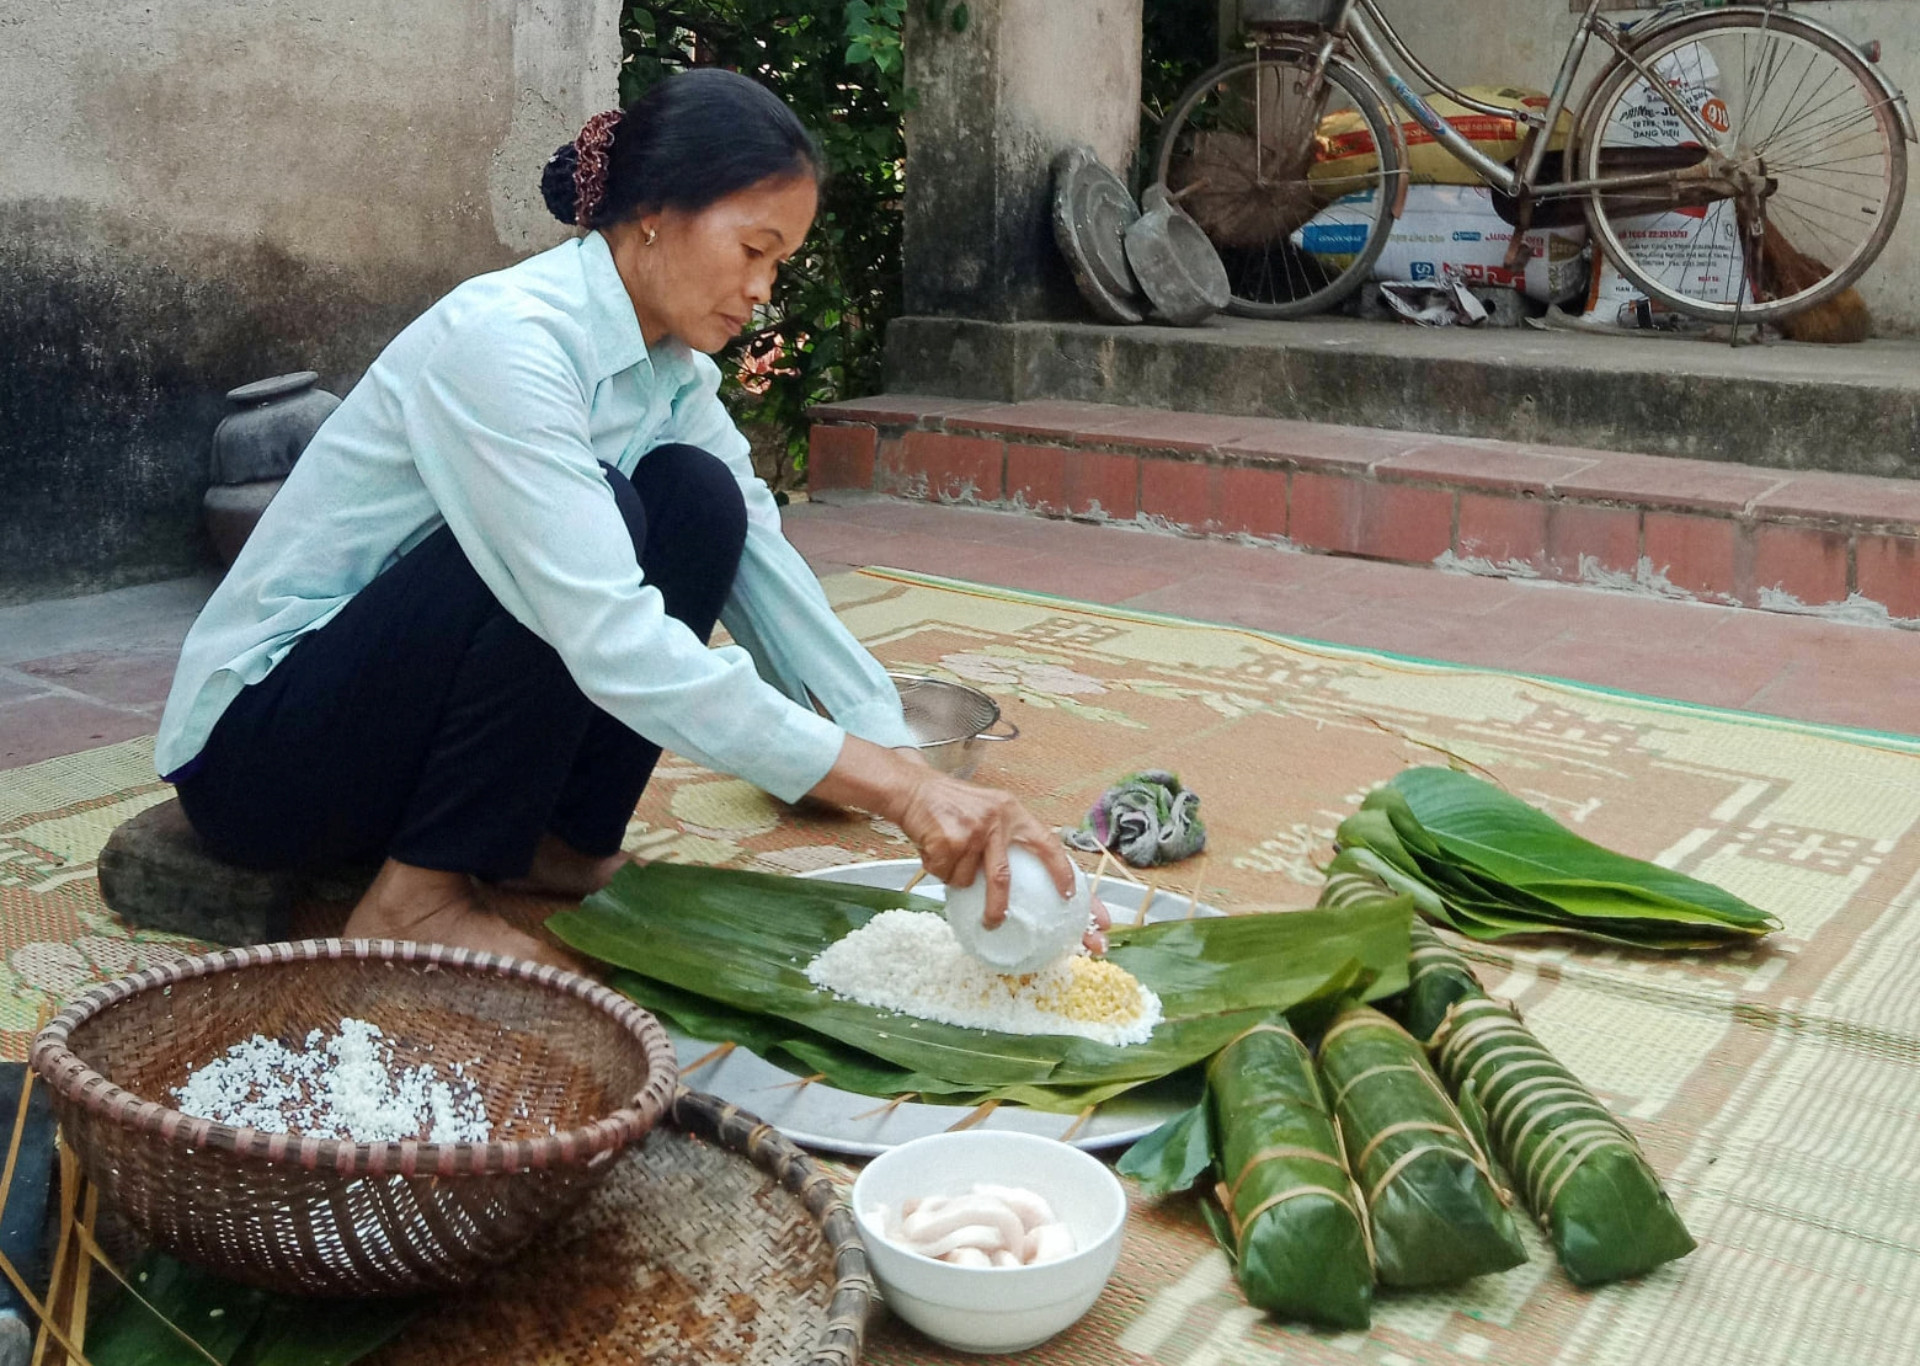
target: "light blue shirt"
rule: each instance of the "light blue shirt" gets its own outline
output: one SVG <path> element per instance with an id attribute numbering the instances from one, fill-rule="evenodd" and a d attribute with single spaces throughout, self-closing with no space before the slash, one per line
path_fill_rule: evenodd
<path id="1" fill-rule="evenodd" d="M 591 702 L 665 749 L 794 801 L 827 775 L 848 732 L 883 745 L 911 745 L 896 691 L 879 665 L 836 619 L 814 575 L 781 533 L 775 500 L 751 467 L 748 444 L 719 402 L 716 364 L 675 341 L 647 347 L 605 241 L 593 233 L 457 287 L 398 335 L 319 430 L 186 639 L 155 747 L 158 771 L 173 775 L 198 754 L 225 708 L 243 688 L 262 679 L 304 634 L 325 625 L 355 593 L 444 524 L 505 610 L 556 650 Z M 598 462 L 630 474 L 652 448 L 682 441 L 719 456 L 737 476 L 749 516 L 744 556 L 722 619 L 739 646 L 711 649 L 665 611 L 660 591 L 642 580 L 630 537 Z M 831 722 L 799 702 L 811 692 L 834 717 Z"/>

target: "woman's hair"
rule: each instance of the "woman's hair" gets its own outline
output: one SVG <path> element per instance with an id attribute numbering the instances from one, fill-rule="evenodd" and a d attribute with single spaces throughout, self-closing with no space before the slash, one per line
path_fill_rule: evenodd
<path id="1" fill-rule="evenodd" d="M 719 68 L 696 68 L 659 81 L 616 119 L 598 115 L 576 141 L 558 148 L 542 173 L 541 191 L 549 211 L 564 224 L 581 223 L 581 193 L 589 198 L 584 226 L 607 227 L 639 213 L 665 208 L 695 213 L 732 194 L 769 179 L 821 174 L 824 159 L 813 137 L 778 95 L 744 76 Z"/>

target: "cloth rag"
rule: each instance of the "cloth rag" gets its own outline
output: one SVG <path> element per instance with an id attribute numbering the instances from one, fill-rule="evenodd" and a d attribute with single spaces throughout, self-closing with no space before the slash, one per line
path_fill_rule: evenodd
<path id="1" fill-rule="evenodd" d="M 1206 828 L 1199 815 L 1200 798 L 1169 771 L 1144 771 L 1128 775 L 1097 798 L 1082 826 L 1062 830 L 1063 840 L 1071 847 L 1088 852 L 1113 851 L 1132 867 L 1144 868 L 1177 862 L 1201 851 L 1206 845 Z"/>

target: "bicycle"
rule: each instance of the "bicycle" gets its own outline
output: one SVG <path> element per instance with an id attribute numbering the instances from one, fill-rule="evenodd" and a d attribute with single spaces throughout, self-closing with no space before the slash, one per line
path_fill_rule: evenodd
<path id="1" fill-rule="evenodd" d="M 1543 109 L 1491 104 L 1445 83 L 1411 50 L 1373 0 L 1243 0 L 1249 50 L 1229 57 L 1190 85 L 1168 115 L 1154 161 L 1154 178 L 1207 229 L 1233 280 L 1229 312 L 1256 318 L 1298 318 L 1329 309 L 1361 286 L 1385 246 L 1410 184 L 1407 126 L 1389 109 L 1389 100 L 1492 190 L 1499 210 L 1515 227 L 1508 267 L 1525 260 L 1527 229 L 1585 219 L 1599 248 L 1635 288 L 1671 309 L 1718 323 L 1774 323 L 1831 299 L 1855 283 L 1879 256 L 1898 221 L 1907 181 L 1907 143 L 1919 139 L 1904 96 L 1859 47 L 1821 23 L 1784 11 L 1784 0 L 1703 8 L 1704 0 L 1666 7 L 1627 27 L 1600 16 L 1601 0 L 1589 0 Z M 1408 72 L 1429 90 L 1476 114 L 1515 120 L 1527 130 L 1511 163 L 1493 159 L 1414 91 Z M 1337 253 L 1305 251 L 1302 230 L 1336 203 L 1343 206 Z M 1596 39 L 1613 53 L 1577 105 L 1568 104 L 1580 68 Z M 1658 213 L 1693 226 L 1646 234 L 1635 225 Z M 1686 271 L 1676 285 L 1674 261 L 1728 264 Z"/>

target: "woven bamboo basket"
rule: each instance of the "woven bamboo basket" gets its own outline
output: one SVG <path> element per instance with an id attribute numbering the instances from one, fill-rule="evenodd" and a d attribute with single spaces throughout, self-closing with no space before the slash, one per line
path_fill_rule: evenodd
<path id="1" fill-rule="evenodd" d="M 672 1045 L 653 1017 L 593 981 L 558 969 L 459 949 L 400 942 L 324 939 L 229 950 L 164 965 L 102 986 L 77 999 L 36 1038 L 30 1062 L 48 1084 L 65 1139 L 105 1198 L 153 1245 L 229 1278 L 284 1293 L 342 1296 L 406 1294 L 467 1284 L 577 1205 L 606 1176 L 620 1150 L 646 1134 L 671 1103 L 677 1082 Z M 387 1036 L 400 1065 L 461 1062 L 483 1097 L 496 1138 L 486 1143 L 360 1143 L 231 1127 L 184 1114 L 165 1103 L 193 1070 L 255 1034 L 296 1041 L 315 1028 L 336 1031 L 344 1016 L 371 1021 Z"/>

